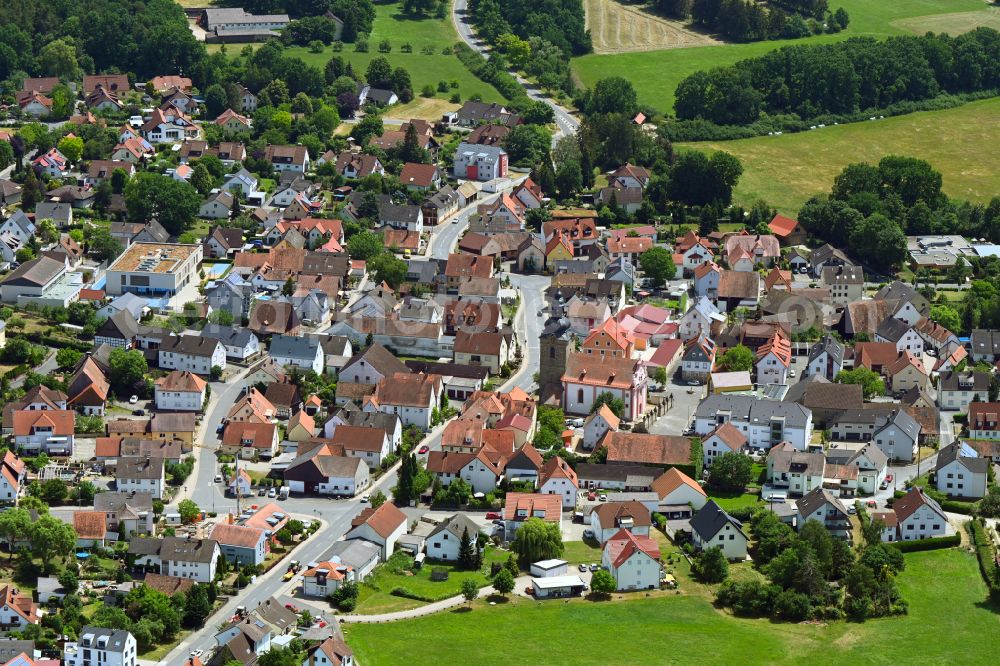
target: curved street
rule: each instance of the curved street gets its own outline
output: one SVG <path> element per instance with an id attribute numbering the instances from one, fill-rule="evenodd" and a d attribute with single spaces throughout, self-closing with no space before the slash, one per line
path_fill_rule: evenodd
<path id="1" fill-rule="evenodd" d="M 581 123 L 563 107 L 541 91 L 532 83 L 528 81 L 515 72 L 509 72 L 524 88 L 528 97 L 534 100 L 544 102 L 553 110 L 557 130 L 553 135 L 553 145 L 562 136 L 575 134 Z M 457 32 L 465 44 L 484 57 L 489 57 L 489 46 L 475 35 L 470 19 L 468 9 L 468 0 L 453 0 L 451 13 L 452 21 Z"/>

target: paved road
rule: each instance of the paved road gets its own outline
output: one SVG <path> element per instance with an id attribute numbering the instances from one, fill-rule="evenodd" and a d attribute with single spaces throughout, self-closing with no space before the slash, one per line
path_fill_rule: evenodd
<path id="1" fill-rule="evenodd" d="M 57 369 L 56 356 L 56 350 L 50 349 L 47 356 L 42 364 L 33 369 L 34 372 L 43 376 L 51 375 Z M 17 378 L 11 382 L 11 388 L 18 388 L 24 384 L 27 374 Z"/>
<path id="2" fill-rule="evenodd" d="M 564 108 L 518 74 L 510 72 L 524 88 L 529 98 L 546 103 L 553 111 L 558 130 L 553 136 L 553 145 L 561 136 L 574 134 L 578 130 L 580 122 Z M 452 21 L 461 39 L 471 48 L 485 57 L 489 56 L 489 46 L 476 36 L 471 25 L 468 13 L 468 0 L 456 0 L 452 5 Z"/>

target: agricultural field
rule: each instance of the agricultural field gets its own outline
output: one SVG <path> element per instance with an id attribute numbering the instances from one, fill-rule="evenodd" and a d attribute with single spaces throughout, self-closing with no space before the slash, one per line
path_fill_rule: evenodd
<path id="1" fill-rule="evenodd" d="M 403 67 L 409 71 L 413 85 L 414 101 L 401 111 L 391 107 L 386 115 L 393 117 L 439 119 L 443 111 L 457 107 L 448 101 L 452 94 L 457 92 L 463 101 L 474 95 L 480 95 L 484 101 L 503 101 L 496 89 L 474 77 L 453 53 L 444 54 L 443 50 L 455 44 L 459 39 L 450 20 L 432 18 L 414 19 L 404 16 L 400 11 L 401 4 L 376 4 L 376 17 L 369 41 L 369 53 L 355 53 L 353 44 L 345 44 L 339 55 L 351 63 L 358 72 L 364 72 L 373 57 L 384 55 L 393 67 Z M 332 46 L 317 54 L 311 52 L 305 47 L 292 47 L 287 50 L 288 55 L 299 57 L 309 64 L 322 68 L 333 54 Z M 435 97 L 424 99 L 420 96 L 421 89 L 428 84 L 437 89 L 439 81 L 457 82 L 458 86 L 446 92 L 436 92 Z M 378 44 L 387 39 L 393 49 L 388 53 L 379 53 Z M 404 53 L 401 47 L 408 42 L 412 47 L 412 53 Z M 434 50 L 431 55 L 423 53 L 424 46 Z"/>
<path id="2" fill-rule="evenodd" d="M 985 638 L 1000 630 L 1000 617 L 986 600 L 987 592 L 973 555 L 959 549 L 906 554 L 906 569 L 899 577 L 900 590 L 909 603 L 909 615 L 859 623 L 834 622 L 810 624 L 783 624 L 766 620 L 741 619 L 714 608 L 702 586 L 682 580 L 680 592 L 650 598 L 615 595 L 613 601 L 595 603 L 586 600 L 535 602 L 520 598 L 490 606 L 484 601 L 475 602 L 471 610 L 459 609 L 414 620 L 378 625 L 345 624 L 345 636 L 361 663 L 398 664 L 494 661 L 499 649 L 497 641 L 483 641 L 481 627 L 503 627 L 503 633 L 518 638 L 504 654 L 504 662 L 515 664 L 561 663 L 584 664 L 635 663 L 845 664 L 950 663 L 960 654 L 964 663 L 989 663 L 995 660 L 995 645 Z"/>
<path id="3" fill-rule="evenodd" d="M 917 34 L 923 34 L 928 31 L 956 35 L 970 31 L 980 27 L 987 27 L 1000 31 L 1000 9 L 992 7 L 988 9 L 966 12 L 960 12 L 895 20 L 891 24 L 895 27 Z"/>
<path id="4" fill-rule="evenodd" d="M 632 51 L 645 51 L 711 45 L 721 43 L 709 35 L 692 30 L 681 21 L 667 19 L 651 11 L 648 6 L 625 4 L 617 0 L 584 0 L 587 28 L 591 33 L 595 53 L 602 54 Z"/>
<path id="5" fill-rule="evenodd" d="M 953 109 L 916 113 L 875 121 L 856 123 L 779 136 L 764 136 L 733 141 L 678 144 L 682 149 L 724 150 L 740 158 L 745 169 L 733 195 L 737 202 L 748 204 L 761 198 L 785 214 L 795 215 L 805 201 L 814 194 L 829 192 L 834 178 L 847 164 L 862 161 L 874 163 L 889 153 L 926 159 L 943 174 L 944 191 L 950 196 L 985 203 L 1000 192 L 1000 151 L 982 150 L 985 145 L 1000 145 L 1000 99 L 994 98 L 970 103 Z"/>
<path id="6" fill-rule="evenodd" d="M 837 35 L 822 35 L 796 40 L 781 40 L 740 44 L 724 44 L 623 53 L 597 53 L 574 59 L 572 68 L 580 84 L 591 86 L 599 79 L 611 76 L 622 76 L 631 80 L 638 93 L 640 102 L 666 112 L 672 111 L 674 91 L 681 80 L 695 71 L 732 64 L 740 60 L 761 55 L 782 46 L 811 43 L 827 43 L 857 36 L 885 37 L 902 34 L 921 34 L 929 30 L 943 30 L 963 32 L 971 28 L 972 18 L 952 19 L 936 18 L 940 15 L 951 16 L 973 14 L 986 20 L 996 16 L 997 9 L 989 9 L 985 0 L 894 0 L 890 2 L 874 2 L 870 0 L 830 0 L 831 9 L 842 7 L 850 14 L 850 24 L 847 30 Z M 613 0 L 588 0 L 588 2 L 613 2 Z M 617 50 L 607 46 L 611 50 L 625 51 L 620 46 Z"/>

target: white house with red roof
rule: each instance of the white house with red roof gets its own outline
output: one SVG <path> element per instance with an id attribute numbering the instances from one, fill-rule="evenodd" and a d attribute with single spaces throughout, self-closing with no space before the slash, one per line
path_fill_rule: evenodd
<path id="1" fill-rule="evenodd" d="M 53 147 L 46 153 L 37 157 L 32 160 L 32 165 L 38 168 L 44 173 L 53 178 L 61 178 L 67 175 L 68 171 L 68 160 L 57 148 Z"/>
<path id="2" fill-rule="evenodd" d="M 893 507 L 897 520 L 897 540 L 903 541 L 916 540 L 946 535 L 948 528 L 948 520 L 940 505 L 933 499 L 927 496 L 919 486 L 913 486 L 908 493 L 894 502 Z"/>
<path id="3" fill-rule="evenodd" d="M 690 516 L 692 506 L 695 511 L 699 509 L 709 500 L 702 486 L 693 479 L 676 468 L 672 467 L 654 480 L 651 486 L 651 491 L 656 493 L 658 500 L 657 510 L 669 518 Z"/>
<path id="4" fill-rule="evenodd" d="M 51 455 L 72 455 L 74 446 L 74 434 L 75 412 L 71 410 L 21 410 L 13 412 L 13 432 L 15 445 L 23 452 L 34 455 L 41 452 Z"/>
<path id="5" fill-rule="evenodd" d="M 711 465 L 715 458 L 730 452 L 742 452 L 747 447 L 748 441 L 745 435 L 731 423 L 725 422 L 703 438 L 702 444 L 704 463 L 705 468 Z"/>
<path id="6" fill-rule="evenodd" d="M 26 464 L 12 451 L 8 450 L 4 454 L 3 459 L 0 463 L 0 504 L 11 505 L 16 505 L 25 488 Z"/>
<path id="7" fill-rule="evenodd" d="M 31 593 L 24 594 L 11 584 L 0 587 L 0 627 L 19 629 L 31 624 L 39 623 L 38 607 L 33 601 Z"/>
<path id="8" fill-rule="evenodd" d="M 406 515 L 391 502 L 387 502 L 376 508 L 366 508 L 352 520 L 351 525 L 352 529 L 345 535 L 344 539 L 363 539 L 380 547 L 383 561 L 388 559 L 394 551 L 395 544 L 399 537 L 406 533 L 407 523 Z"/>
<path id="9" fill-rule="evenodd" d="M 757 383 L 762 385 L 771 384 L 786 384 L 792 359 L 791 342 L 779 329 L 770 340 L 757 349 L 756 360 Z"/>
<path id="10" fill-rule="evenodd" d="M 503 518 L 505 522 L 507 540 L 513 539 L 515 533 L 522 523 L 531 518 L 537 518 L 545 522 L 561 525 L 562 517 L 562 504 L 559 496 L 536 493 L 508 492 L 505 499 L 505 505 Z"/>
<path id="11" fill-rule="evenodd" d="M 576 500 L 579 488 L 578 478 L 574 470 L 568 463 L 557 455 L 544 464 L 540 471 L 538 481 L 539 492 L 546 494 L 556 494 L 562 498 L 562 508 L 567 509 L 573 509 L 576 505 Z"/>
<path id="12" fill-rule="evenodd" d="M 355 573 L 352 567 L 338 562 L 324 561 L 317 564 L 303 573 L 302 591 L 304 596 L 320 598 L 324 599 L 340 588 L 341 584 L 345 582 L 352 582 L 356 580 Z M 323 662 L 315 662 L 319 664 Z"/>
<path id="13" fill-rule="evenodd" d="M 662 571 L 660 550 L 655 540 L 647 536 L 636 535 L 623 528 L 621 529 L 605 543 L 602 556 L 602 565 L 614 576 L 617 591 L 653 589 L 658 588 Z"/>
<path id="14" fill-rule="evenodd" d="M 541 207 L 544 203 L 544 195 L 540 187 L 529 177 L 524 180 L 520 185 L 513 190 L 512 195 L 515 198 L 527 209 L 536 209 Z"/>
<path id="15" fill-rule="evenodd" d="M 608 431 L 619 431 L 620 420 L 605 403 L 595 412 L 588 416 L 584 423 L 584 430 L 583 447 L 589 450 L 593 450 L 599 442 Z"/>

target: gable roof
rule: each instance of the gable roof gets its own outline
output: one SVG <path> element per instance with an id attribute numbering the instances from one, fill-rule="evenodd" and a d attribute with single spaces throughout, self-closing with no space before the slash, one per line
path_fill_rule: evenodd
<path id="1" fill-rule="evenodd" d="M 660 550 L 656 541 L 648 536 L 634 534 L 623 527 L 605 543 L 604 549 L 608 554 L 612 567 L 617 568 L 621 566 L 637 552 L 643 553 L 656 560 L 660 560 Z"/>
<path id="2" fill-rule="evenodd" d="M 733 518 L 714 502 L 711 498 L 705 505 L 694 514 L 690 521 L 691 529 L 705 541 L 712 539 L 727 523 L 733 525 L 746 540 L 747 536 L 743 530 L 741 522 Z"/>
<path id="3" fill-rule="evenodd" d="M 406 515 L 390 502 L 386 502 L 377 508 L 367 508 L 361 511 L 351 522 L 352 529 L 367 524 L 377 534 L 383 538 L 387 538 L 402 525 L 405 526 L 407 520 Z"/>
<path id="4" fill-rule="evenodd" d="M 654 480 L 651 486 L 651 490 L 656 493 L 661 501 L 678 489 L 683 486 L 687 486 L 702 496 L 706 496 L 704 489 L 693 479 L 676 468 L 672 467 Z"/>
<path id="5" fill-rule="evenodd" d="M 938 503 L 933 499 L 925 494 L 919 486 L 914 486 L 902 497 L 895 500 L 892 507 L 900 523 L 905 521 L 923 506 L 928 506 L 943 519 L 947 520 L 946 516 Z"/>
<path id="6" fill-rule="evenodd" d="M 628 432 L 608 431 L 602 439 L 600 445 L 607 448 L 607 462 L 612 463 L 620 462 L 659 465 L 691 465 L 691 440 L 685 437 Z"/>

